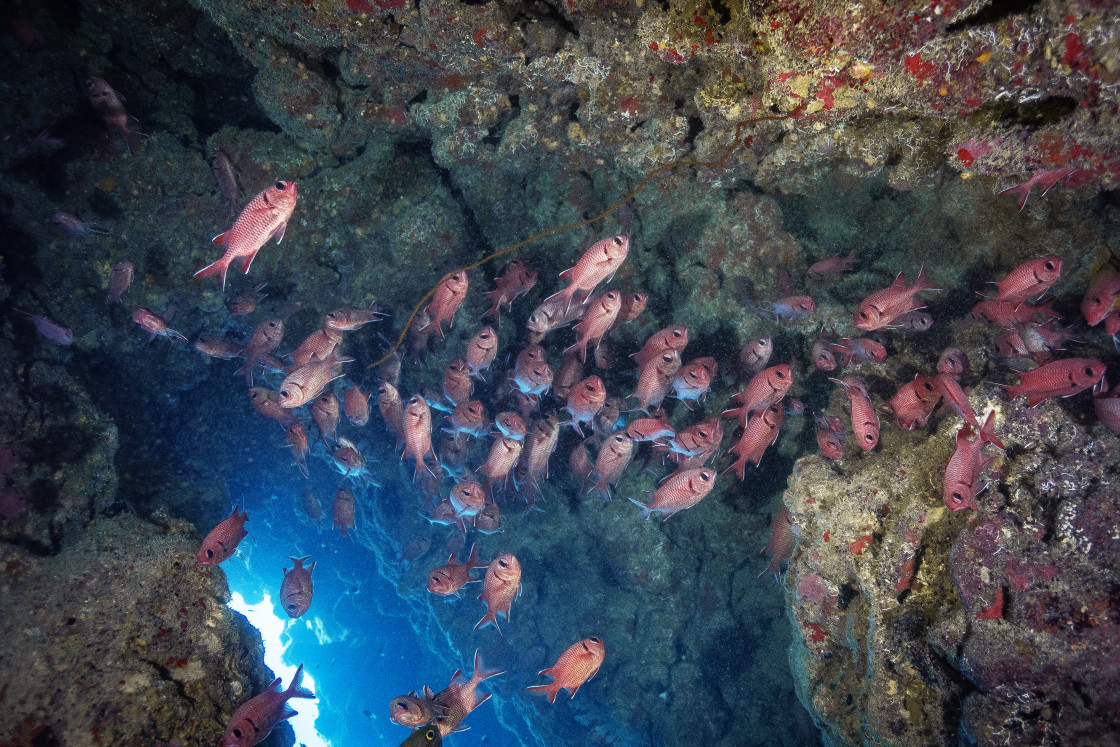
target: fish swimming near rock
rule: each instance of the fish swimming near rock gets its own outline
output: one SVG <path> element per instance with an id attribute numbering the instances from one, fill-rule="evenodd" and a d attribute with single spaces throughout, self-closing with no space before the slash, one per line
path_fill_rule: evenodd
<path id="1" fill-rule="evenodd" d="M 946 506 L 952 511 L 958 511 L 963 509 L 976 508 L 975 497 L 983 488 L 978 484 L 985 465 L 992 460 L 982 460 L 982 447 L 985 442 L 996 444 L 992 431 L 995 412 L 990 412 L 978 434 L 970 424 L 966 424 L 959 429 L 956 438 L 956 448 L 945 469 L 943 487 L 943 499 Z"/>
<path id="2" fill-rule="evenodd" d="M 1028 406 L 1032 408 L 1046 399 L 1053 397 L 1068 397 L 1090 388 L 1102 378 L 1106 369 L 1104 364 L 1094 359 L 1072 358 L 1057 360 L 1038 367 L 1032 371 L 1020 373 L 1020 385 L 1002 385 L 1012 400 L 1023 394 L 1027 396 Z"/>
<path id="3" fill-rule="evenodd" d="M 456 555 L 452 554 L 446 564 L 435 569 L 430 573 L 427 582 L 427 588 L 429 592 L 443 596 L 455 594 L 466 584 L 482 580 L 470 577 L 470 571 L 475 568 L 483 568 L 488 567 L 488 563 L 480 562 L 477 553 L 477 546 L 472 545 L 467 561 L 460 563 L 456 562 Z"/>
<path id="4" fill-rule="evenodd" d="M 656 490 L 649 494 L 650 498 L 649 504 L 643 504 L 631 497 L 627 498 L 642 510 L 643 518 L 648 519 L 653 513 L 661 513 L 663 521 L 680 511 L 694 506 L 710 493 L 716 482 L 716 471 L 709 468 L 698 468 L 675 472 L 667 477 Z"/>
<path id="5" fill-rule="evenodd" d="M 1056 255 L 1049 255 L 1021 264 L 1010 272 L 1000 281 L 992 283 L 997 287 L 996 299 L 1010 303 L 1021 303 L 1033 296 L 1042 296 L 1060 277 L 1063 265 L 1063 259 Z"/>
<path id="6" fill-rule="evenodd" d="M 853 250 L 845 257 L 833 256 L 817 262 L 809 267 L 807 273 L 808 278 L 815 282 L 821 282 L 834 280 L 846 272 L 850 271 L 855 261 L 855 251 Z"/>
<path id="7" fill-rule="evenodd" d="M 42 337 L 57 345 L 68 346 L 73 343 L 73 334 L 71 330 L 51 320 L 43 314 L 33 314 L 17 309 L 13 310 L 29 319 Z"/>
<path id="8" fill-rule="evenodd" d="M 310 559 L 310 555 L 302 558 L 289 557 L 295 566 L 291 569 L 283 568 L 284 576 L 280 592 L 281 605 L 285 612 L 293 619 L 301 617 L 308 609 L 313 598 L 313 583 L 311 577 L 317 563 L 313 561 L 309 567 L 304 568 L 303 564 Z"/>
<path id="9" fill-rule="evenodd" d="M 512 303 L 517 297 L 526 293 L 534 287 L 538 278 L 538 271 L 519 260 L 515 259 L 509 262 L 494 281 L 495 289 L 487 292 L 482 295 L 493 305 L 483 314 L 482 318 L 493 317 L 500 326 L 500 316 L 501 308 L 504 304 L 508 310 L 512 310 Z"/>
<path id="10" fill-rule="evenodd" d="M 770 537 L 767 546 L 759 553 L 767 555 L 770 559 L 770 565 L 759 574 L 759 578 L 769 573 L 773 574 L 776 582 L 780 582 L 780 573 L 782 561 L 791 557 L 796 546 L 796 529 L 793 525 L 790 513 L 787 509 L 783 508 L 774 513 Z"/>
<path id="11" fill-rule="evenodd" d="M 86 222 L 82 220 L 77 216 L 63 211 L 55 211 L 51 216 L 50 221 L 64 229 L 69 233 L 75 234 L 79 233 L 84 234 L 90 233 L 99 234 L 109 234 L 109 231 L 92 222 Z"/>
<path id="12" fill-rule="evenodd" d="M 268 294 L 261 292 L 268 283 L 263 283 L 251 291 L 241 294 L 229 300 L 226 305 L 230 312 L 235 315 L 247 315 L 254 312 L 259 304 Z"/>
<path id="13" fill-rule="evenodd" d="M 828 379 L 843 388 L 849 399 L 851 424 L 861 448 L 866 451 L 874 449 L 878 442 L 880 431 L 880 422 L 863 381 L 853 376 L 846 376 L 841 380 L 832 378 Z"/>
<path id="14" fill-rule="evenodd" d="M 335 369 L 338 363 L 347 362 L 354 359 L 332 357 L 327 360 L 314 360 L 291 371 L 285 378 L 278 390 L 281 407 L 292 408 L 300 406 L 314 399 L 331 382 L 344 375 Z"/>
<path id="15" fill-rule="evenodd" d="M 207 534 L 197 554 L 197 565 L 206 566 L 218 565 L 232 556 L 240 542 L 248 533 L 244 526 L 248 519 L 247 513 L 235 508 L 231 515 L 218 524 Z"/>
<path id="16" fill-rule="evenodd" d="M 554 703 L 559 689 L 568 689 L 569 699 L 573 698 L 580 687 L 597 673 L 601 666 L 605 656 L 605 648 L 602 640 L 595 636 L 575 643 L 564 651 L 553 666 L 540 671 L 539 675 L 551 676 L 554 680 L 551 684 L 530 686 L 526 688 L 529 692 L 546 694 L 550 703 Z"/>
<path id="17" fill-rule="evenodd" d="M 544 303 L 551 301 L 563 301 L 565 313 L 570 307 L 577 291 L 586 291 L 585 295 L 578 303 L 586 303 L 594 289 L 603 281 L 609 281 L 627 257 L 630 243 L 629 236 L 619 235 L 597 241 L 583 253 L 575 265 L 560 274 L 561 279 L 568 279 L 570 285 L 546 299 Z"/>
<path id="18" fill-rule="evenodd" d="M 125 259 L 117 262 L 113 267 L 110 276 L 106 304 L 120 303 L 122 297 L 129 289 L 134 276 L 134 266 L 129 260 Z"/>
<path id="19" fill-rule="evenodd" d="M 218 150 L 209 161 L 213 175 L 221 196 L 222 204 L 230 221 L 235 220 L 238 214 L 239 204 L 243 196 L 243 191 L 239 184 L 237 171 L 229 157 L 223 151 Z"/>
<path id="20" fill-rule="evenodd" d="M 491 623 L 498 630 L 497 615 L 502 614 L 507 622 L 510 620 L 510 612 L 512 601 L 520 594 L 522 573 L 520 564 L 515 555 L 505 552 L 492 560 L 483 579 L 483 592 L 477 597 L 487 605 L 487 612 L 473 629 L 478 630 Z"/>
<path id="21" fill-rule="evenodd" d="M 333 310 L 327 314 L 324 321 L 325 327 L 340 331 L 355 331 L 372 322 L 380 321 L 379 317 L 389 316 L 377 310 L 376 301 L 367 307 L 344 307 Z"/>
<path id="22" fill-rule="evenodd" d="M 147 135 L 131 131 L 128 126 L 130 118 L 123 105 L 124 98 L 106 81 L 97 77 L 91 76 L 85 79 L 84 86 L 87 100 L 106 125 L 120 132 L 125 139 L 126 147 L 131 154 L 131 147 Z"/>
<path id="23" fill-rule="evenodd" d="M 282 241 L 289 220 L 296 206 L 298 198 L 297 181 L 277 181 L 257 195 L 242 211 L 229 230 L 215 237 L 212 241 L 215 245 L 227 247 L 223 256 L 213 263 L 195 272 L 193 277 L 204 277 L 210 275 L 221 275 L 223 292 L 225 287 L 228 267 L 236 259 L 242 259 L 242 271 L 247 274 L 255 257 L 266 242 L 275 237 L 277 245 Z"/>
<path id="24" fill-rule="evenodd" d="M 444 339 L 443 322 L 447 322 L 449 328 L 452 327 L 455 314 L 465 298 L 469 285 L 469 280 L 466 271 L 460 271 L 445 275 L 437 285 L 431 301 L 425 308 L 425 312 L 430 316 L 430 321 L 419 330 L 422 331 L 433 331 L 439 334 L 440 340 Z"/>
<path id="25" fill-rule="evenodd" d="M 865 331 L 871 331 L 896 325 L 899 316 L 924 307 L 915 300 L 916 294 L 923 291 L 940 290 L 931 285 L 926 278 L 923 265 L 913 285 L 907 286 L 901 271 L 889 287 L 870 294 L 860 303 L 854 317 L 855 327 Z"/>
<path id="26" fill-rule="evenodd" d="M 251 747 L 263 741 L 277 724 L 296 715 L 296 711 L 287 702 L 293 698 L 302 698 L 315 699 L 316 695 L 301 686 L 303 674 L 303 664 L 298 667 L 287 690 L 281 690 L 281 678 L 276 678 L 265 691 L 242 704 L 234 713 L 220 743 L 222 747 Z"/>
<path id="27" fill-rule="evenodd" d="M 139 308 L 132 315 L 133 321 L 145 331 L 149 333 L 149 343 L 158 336 L 163 336 L 183 342 L 187 342 L 187 338 L 169 327 L 164 319 L 145 308 Z"/>

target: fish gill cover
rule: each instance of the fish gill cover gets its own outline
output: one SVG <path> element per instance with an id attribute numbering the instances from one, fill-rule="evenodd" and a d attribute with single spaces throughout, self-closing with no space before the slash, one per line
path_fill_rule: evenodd
<path id="1" fill-rule="evenodd" d="M 292 744 L 285 715 L 310 704 L 291 669 L 271 688 L 258 633 L 228 607 L 232 588 L 249 603 L 272 599 L 287 659 L 314 679 L 318 731 L 333 744 L 400 743 L 427 720 L 452 744 L 620 744 L 1093 743 L 1116 731 L 1118 450 L 1116 142 L 1114 9 L 1081 4 L 833 3 L 491 3 L 303 0 L 235 3 L 7 3 L 2 12 L 5 69 L 3 219 L 0 437 L 1 743 L 214 745 L 250 711 L 273 730 L 264 744 Z M 316 568 L 296 586 L 282 571 L 306 556 Z"/>

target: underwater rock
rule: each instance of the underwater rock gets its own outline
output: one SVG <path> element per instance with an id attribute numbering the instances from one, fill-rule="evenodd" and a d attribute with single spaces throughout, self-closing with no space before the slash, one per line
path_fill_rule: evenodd
<path id="1" fill-rule="evenodd" d="M 197 567 L 193 558 L 200 538 L 187 523 L 171 520 L 156 525 L 128 513 L 96 521 L 54 555 L 40 557 L 12 544 L 1 544 L 0 591 L 4 611 L 20 610 L 18 622 L 9 615 L 10 629 L 0 642 L 5 707 L 0 710 L 0 739 L 13 739 L 18 730 L 40 729 L 37 744 L 104 744 L 148 746 L 165 739 L 208 744 L 220 734 L 237 704 L 266 687 L 272 676 L 260 665 L 262 651 L 259 633 L 226 606 L 229 596 L 223 573 Z"/>
<path id="2" fill-rule="evenodd" d="M 1120 638 L 1113 611 L 1120 561 L 1112 535 L 1120 506 L 1120 441 L 1098 424 L 1082 425 L 1081 402 L 1055 399 L 1029 410 L 1020 402 L 1002 404 L 992 389 L 984 387 L 982 401 L 997 408 L 1000 434 L 1009 448 L 996 459 L 996 477 L 977 500 L 980 510 L 951 513 L 943 507 L 939 489 L 960 419 L 950 416 L 931 434 L 886 429 L 880 451 L 828 463 L 817 455 L 800 459 L 785 498 L 801 531 L 800 546 L 785 584 L 797 640 L 789 653 L 800 697 L 828 735 L 838 743 L 861 743 L 873 738 L 892 743 L 949 743 L 961 733 L 981 743 L 1043 744 L 1052 739 L 1089 739 L 1116 729 L 1116 662 Z"/>

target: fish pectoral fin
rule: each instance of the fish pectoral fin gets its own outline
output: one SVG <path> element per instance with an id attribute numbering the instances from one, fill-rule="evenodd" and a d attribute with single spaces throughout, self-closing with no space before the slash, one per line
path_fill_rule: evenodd
<path id="1" fill-rule="evenodd" d="M 216 245 L 223 246 L 228 243 L 228 231 L 220 234 L 216 236 L 212 239 L 212 243 Z"/>
<path id="2" fill-rule="evenodd" d="M 287 220 L 282 223 L 270 234 L 269 239 L 275 238 L 277 244 L 281 243 L 286 231 Z"/>

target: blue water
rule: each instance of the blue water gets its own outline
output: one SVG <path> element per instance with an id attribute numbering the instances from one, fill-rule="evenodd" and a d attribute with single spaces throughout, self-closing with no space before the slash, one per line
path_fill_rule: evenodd
<path id="1" fill-rule="evenodd" d="M 331 530 L 330 501 L 338 487 L 338 475 L 328 473 L 322 461 L 312 460 L 312 480 L 305 480 L 294 468 L 282 473 L 268 468 L 242 470 L 231 482 L 258 486 L 237 494 L 250 517 L 248 537 L 240 544 L 237 555 L 222 565 L 232 592 L 240 594 L 248 604 L 259 604 L 267 593 L 273 602 L 272 617 L 282 625 L 283 661 L 291 666 L 302 664 L 315 681 L 319 712 L 313 730 L 330 747 L 357 745 L 399 745 L 411 731 L 388 720 L 390 699 L 429 684 L 437 692 L 447 685 L 453 673 L 432 649 L 441 650 L 445 658 L 456 659 L 445 640 L 422 638 L 415 629 L 416 613 L 402 601 L 392 584 L 379 573 L 373 553 L 350 538 L 338 538 L 338 530 Z M 318 564 L 313 574 L 314 596 L 309 611 L 293 622 L 278 605 L 283 568 L 293 566 L 289 558 L 307 555 Z M 448 740 L 457 747 L 523 744 L 517 735 L 498 722 L 490 700 L 471 713 L 464 723 L 471 728 Z M 303 490 L 310 486 L 328 511 L 321 533 L 304 516 L 298 505 Z M 473 666 L 473 651 L 468 651 L 460 666 L 469 677 Z M 359 501 L 376 499 L 376 490 L 354 489 Z M 306 733 L 296 730 L 296 743 L 313 747 Z M 418 562 L 439 564 L 434 550 Z M 291 701 L 297 711 L 306 710 L 303 700 Z M 480 697 L 486 691 L 495 678 L 478 687 Z M 469 604 L 478 591 L 467 593 L 461 603 Z M 256 627 L 262 627 L 259 619 L 249 619 Z M 283 674 L 284 687 L 291 679 Z"/>

